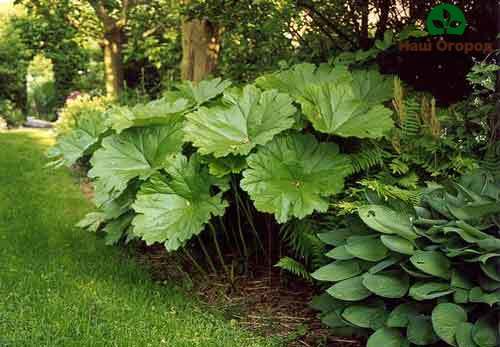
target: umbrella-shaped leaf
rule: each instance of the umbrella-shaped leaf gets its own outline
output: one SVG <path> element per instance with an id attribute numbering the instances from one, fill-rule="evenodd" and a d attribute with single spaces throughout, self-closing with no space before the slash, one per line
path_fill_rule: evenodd
<path id="1" fill-rule="evenodd" d="M 135 178 L 139 178 L 144 180 L 148 178 L 159 169 L 167 165 L 172 155 L 178 153 L 182 146 L 182 122 L 177 122 L 170 125 L 144 128 L 131 128 L 118 135 L 113 135 L 104 139 L 102 143 L 102 148 L 96 151 L 91 161 L 93 167 L 89 173 L 90 177 L 99 179 L 101 190 L 115 196 L 121 194 L 125 189 L 129 181 Z"/>
<path id="2" fill-rule="evenodd" d="M 400 298 L 404 297 L 407 293 L 409 288 L 409 278 L 407 274 L 403 272 L 397 271 L 388 271 L 386 272 L 382 272 L 374 275 L 369 273 L 365 274 L 363 278 L 363 285 L 369 290 L 373 293 L 379 296 L 386 298 Z"/>
<path id="3" fill-rule="evenodd" d="M 247 155 L 256 145 L 263 145 L 272 140 L 274 136 L 285 130 L 290 129 L 294 124 L 294 115 L 296 110 L 292 103 L 292 99 L 286 94 L 282 94 L 274 90 L 262 92 L 251 84 L 244 88 L 242 96 L 227 96 L 231 104 L 230 106 L 218 106 L 210 108 L 203 107 L 196 111 L 187 115 L 187 121 L 185 129 L 185 138 L 199 148 L 200 154 L 212 154 L 216 157 L 223 157 L 229 154 L 236 154 Z"/>
<path id="4" fill-rule="evenodd" d="M 360 275 L 362 271 L 360 264 L 358 260 L 348 260 L 344 261 L 337 261 L 330 264 L 322 267 L 310 275 L 315 279 L 321 281 L 328 281 L 335 282 L 340 281 Z"/>
<path id="5" fill-rule="evenodd" d="M 409 347 L 409 343 L 398 329 L 390 328 L 383 328 L 378 330 L 368 338 L 367 347 Z"/>
<path id="6" fill-rule="evenodd" d="M 435 333 L 444 341 L 450 345 L 456 346 L 456 341 L 455 336 L 458 328 L 462 323 L 467 322 L 467 314 L 465 310 L 461 307 L 455 304 L 449 303 L 443 303 L 435 307 L 432 313 L 432 323 Z"/>
<path id="7" fill-rule="evenodd" d="M 244 170 L 247 166 L 246 158 L 243 156 L 228 155 L 228 156 L 221 158 L 209 157 L 205 159 L 209 166 L 209 170 L 212 175 L 219 177 L 223 177 L 232 173 L 237 174 Z"/>
<path id="8" fill-rule="evenodd" d="M 221 192 L 215 195 L 211 193 L 212 186 L 227 188 L 225 182 L 210 175 L 207 167 L 202 166 L 199 157 L 195 154 L 189 161 L 184 155 L 178 155 L 171 166 L 165 168 L 170 177 L 167 179 L 158 173 L 142 186 L 132 207 L 138 214 L 133 222 L 135 234 L 139 236 L 148 244 L 163 242 L 168 250 L 176 250 L 192 237 L 199 234 L 212 216 L 223 216 L 227 204 L 221 197 Z"/>
<path id="9" fill-rule="evenodd" d="M 286 222 L 293 217 L 302 218 L 316 211 L 323 212 L 327 210 L 329 205 L 328 197 L 337 193 L 343 189 L 344 181 L 350 167 L 350 162 L 346 157 L 340 154 L 338 146 L 332 143 L 318 143 L 312 135 L 288 134 L 277 137 L 268 145 L 260 147 L 257 153 L 250 155 L 247 161 L 249 168 L 244 171 L 241 186 L 248 193 L 259 211 L 273 213 L 280 223 Z"/>
<path id="10" fill-rule="evenodd" d="M 347 240 L 346 249 L 348 252 L 357 258 L 373 262 L 380 261 L 388 256 L 389 251 L 382 243 L 378 237 L 368 236 L 352 236 Z"/>
<path id="11" fill-rule="evenodd" d="M 194 84 L 192 81 L 184 81 L 176 86 L 177 90 L 165 92 L 165 98 L 170 101 L 182 98 L 188 100 L 190 106 L 200 106 L 215 98 L 224 92 L 227 88 L 231 86 L 232 82 L 219 78 L 208 80 L 204 80 Z"/>
<path id="12" fill-rule="evenodd" d="M 428 274 L 445 279 L 451 279 L 451 263 L 449 259 L 443 254 L 437 251 L 417 251 L 410 259 L 411 263 L 418 269 Z"/>
<path id="13" fill-rule="evenodd" d="M 352 82 L 352 76 L 345 66 L 341 66 L 333 67 L 324 63 L 318 67 L 312 64 L 306 63 L 296 65 L 289 70 L 263 76 L 257 79 L 256 84 L 263 89 L 275 89 L 281 92 L 287 93 L 295 99 L 304 98 L 304 90 L 307 85 L 331 82 L 334 83 Z"/>
<path id="14" fill-rule="evenodd" d="M 92 148 L 100 141 L 100 136 L 108 130 L 107 126 L 105 125 L 103 114 L 98 112 L 90 114 L 77 121 L 76 126 L 73 130 L 58 137 L 56 144 L 47 153 L 48 157 L 55 160 L 54 162 L 49 164 L 57 167 L 63 165 L 70 167 L 77 162 L 77 160 L 90 153 Z"/>
<path id="15" fill-rule="evenodd" d="M 381 74 L 375 70 L 359 70 L 353 72 L 353 89 L 356 99 L 362 100 L 371 105 L 381 104 L 392 99 L 394 94 L 393 89 L 394 84 L 392 76 L 388 77 Z"/>
<path id="16" fill-rule="evenodd" d="M 349 301 L 359 301 L 365 299 L 371 295 L 371 293 L 363 284 L 363 277 L 361 276 L 356 277 L 339 282 L 326 291 L 335 298 L 340 300 Z"/>
<path id="17" fill-rule="evenodd" d="M 106 113 L 108 116 L 107 124 L 119 133 L 131 127 L 141 127 L 157 125 L 167 125 L 171 123 L 177 123 L 181 120 L 183 113 L 189 109 L 189 105 L 187 99 L 178 99 L 171 102 L 164 98 L 162 99 L 155 100 L 145 104 L 138 104 L 133 107 L 122 106 L 113 108 Z"/>
<path id="18" fill-rule="evenodd" d="M 313 125 L 315 129 L 321 132 L 346 137 L 371 138 L 379 138 L 384 136 L 393 128 L 392 111 L 382 105 L 371 106 L 361 99 L 358 99 L 355 95 L 351 83 L 326 83 L 328 84 L 309 85 L 305 89 L 305 97 L 301 102 L 303 111 Z"/>

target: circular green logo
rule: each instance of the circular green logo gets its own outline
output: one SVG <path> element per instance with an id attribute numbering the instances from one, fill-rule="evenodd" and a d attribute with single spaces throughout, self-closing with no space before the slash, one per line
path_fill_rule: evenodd
<path id="1" fill-rule="evenodd" d="M 458 7 L 454 5 L 446 3 L 443 3 L 433 8 L 430 12 L 427 18 L 427 30 L 432 35 L 463 35 L 468 24 L 463 11 Z"/>

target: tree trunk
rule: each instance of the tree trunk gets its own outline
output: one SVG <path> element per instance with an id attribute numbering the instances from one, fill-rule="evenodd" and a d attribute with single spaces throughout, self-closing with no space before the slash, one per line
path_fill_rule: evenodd
<path id="1" fill-rule="evenodd" d="M 109 98 L 113 100 L 117 100 L 122 92 L 124 85 L 124 72 L 122 51 L 123 45 L 123 34 L 122 30 L 118 28 L 114 28 L 105 33 L 104 44 L 104 63 L 105 73 L 106 93 Z"/>
<path id="2" fill-rule="evenodd" d="M 182 37 L 183 54 L 181 68 L 181 76 L 183 80 L 189 80 L 197 82 L 202 80 L 214 71 L 216 67 L 219 55 L 220 48 L 219 37 L 219 30 L 217 26 L 205 19 L 192 19 L 194 20 L 184 21 L 182 25 Z"/>

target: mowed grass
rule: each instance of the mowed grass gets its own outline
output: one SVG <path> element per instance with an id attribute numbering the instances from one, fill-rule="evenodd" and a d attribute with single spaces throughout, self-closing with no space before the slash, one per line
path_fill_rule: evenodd
<path id="1" fill-rule="evenodd" d="M 209 310 L 173 284 L 164 286 L 153 284 L 145 270 L 129 259 L 119 249 L 107 247 L 93 235 L 73 227 L 92 207 L 84 198 L 70 173 L 65 169 L 44 169 L 47 160 L 43 153 L 53 140 L 47 133 L 40 131 L 19 131 L 0 134 L 0 347 L 8 347 L 110 346 L 226 347 L 268 347 L 281 345 L 278 341 L 260 338 L 231 325 L 218 314 Z"/>

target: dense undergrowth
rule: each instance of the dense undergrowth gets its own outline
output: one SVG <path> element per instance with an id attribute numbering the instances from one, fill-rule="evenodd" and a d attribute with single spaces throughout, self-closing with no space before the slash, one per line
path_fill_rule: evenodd
<path id="1" fill-rule="evenodd" d="M 494 71 L 487 63 L 479 64 L 469 77 L 476 91 L 471 100 L 446 109 L 438 107 L 432 96 L 414 92 L 394 76 L 384 75 L 366 62 L 395 40 L 390 34 L 372 50 L 342 55 L 326 65 L 300 64 L 259 78 L 254 82 L 240 87 L 219 78 L 194 84 L 187 81 L 166 92 L 162 98 L 148 103 L 113 107 L 103 112 L 90 112 L 76 121 L 72 131 L 61 135 L 49 155 L 57 160 L 52 164 L 69 166 L 82 161 L 90 163 L 89 177 L 94 181 L 96 210 L 78 224 L 92 231 L 104 231 L 109 245 L 139 239 L 149 244 L 163 243 L 168 251 L 179 251 L 201 272 L 222 272 L 230 281 L 237 272 L 247 272 L 250 258 L 274 264 L 306 279 L 335 282 L 313 305 L 322 311 L 322 320 L 338 334 L 371 335 L 368 346 L 440 345 L 493 347 L 498 344 L 497 313 L 500 277 L 497 271 L 499 197 L 497 148 L 494 144 L 496 127 L 490 120 L 492 91 L 483 83 Z"/>

